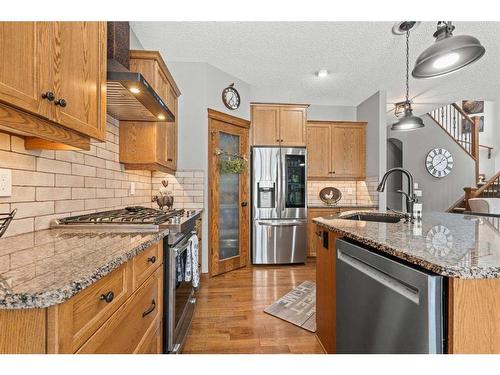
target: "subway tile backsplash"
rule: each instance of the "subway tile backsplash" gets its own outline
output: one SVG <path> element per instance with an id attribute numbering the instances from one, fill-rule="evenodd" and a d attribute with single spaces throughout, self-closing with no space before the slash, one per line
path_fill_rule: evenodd
<path id="1" fill-rule="evenodd" d="M 0 168 L 12 169 L 12 197 L 0 197 L 0 213 L 6 213 L 17 207 L 17 214 L 4 236 L 10 236 L 22 233 L 49 228 L 50 221 L 55 218 L 120 208 L 130 205 L 140 205 L 152 207 L 151 196 L 157 193 L 161 179 L 166 178 L 169 182 L 169 188 L 172 188 L 175 202 L 174 207 L 183 208 L 203 208 L 203 190 L 204 173 L 200 171 L 183 170 L 177 172 L 176 176 L 148 171 L 126 171 L 123 165 L 119 163 L 119 122 L 108 115 L 106 142 L 92 142 L 90 151 L 40 151 L 24 150 L 24 138 L 0 132 Z M 134 181 L 136 190 L 135 195 L 130 195 L 130 185 Z"/>
<path id="2" fill-rule="evenodd" d="M 368 177 L 363 181 L 342 180 L 332 181 L 308 181 L 308 204 L 311 205 L 325 205 L 324 204 L 319 197 L 319 193 L 323 188 L 331 186 L 339 189 L 342 193 L 342 197 L 338 204 L 351 205 L 378 205 L 378 194 L 376 190 L 378 183 L 378 177 Z"/>

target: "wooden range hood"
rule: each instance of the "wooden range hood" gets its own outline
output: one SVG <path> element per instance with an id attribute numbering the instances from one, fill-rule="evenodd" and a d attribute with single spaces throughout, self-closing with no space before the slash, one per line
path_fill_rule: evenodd
<path id="1" fill-rule="evenodd" d="M 124 121 L 149 122 L 162 122 L 166 121 L 171 122 L 175 121 L 175 117 L 172 110 L 168 107 L 147 81 L 141 73 L 129 71 L 130 30 L 129 22 L 108 22 L 107 49 L 107 112 L 116 119 Z"/>

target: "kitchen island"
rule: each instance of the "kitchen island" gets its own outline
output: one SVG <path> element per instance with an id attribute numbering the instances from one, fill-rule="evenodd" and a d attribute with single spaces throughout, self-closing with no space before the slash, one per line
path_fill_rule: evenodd
<path id="1" fill-rule="evenodd" d="M 422 222 L 413 224 L 402 221 L 394 223 L 370 221 L 346 220 L 357 212 L 345 212 L 339 215 L 314 218 L 316 238 L 318 244 L 317 269 L 317 305 L 318 337 L 328 352 L 335 352 L 336 319 L 335 282 L 336 239 L 347 239 L 368 249 L 414 267 L 420 268 L 445 277 L 445 285 L 447 333 L 447 353 L 500 353 L 500 242 L 499 219 L 495 218 L 442 213 L 426 213 Z M 328 238 L 325 242 L 325 233 Z"/>
<path id="2" fill-rule="evenodd" d="M 163 253 L 162 240 L 170 232 L 166 230 L 154 232 L 135 232 L 63 229 L 52 229 L 28 233 L 0 239 L 0 353 L 38 353 L 113 352 L 129 351 L 138 352 L 159 352 L 161 348 L 161 323 L 163 276 Z M 120 324 L 127 320 L 126 328 Z"/>

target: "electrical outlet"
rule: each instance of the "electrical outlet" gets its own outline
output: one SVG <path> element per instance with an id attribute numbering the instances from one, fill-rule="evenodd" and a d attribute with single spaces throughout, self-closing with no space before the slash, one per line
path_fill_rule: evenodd
<path id="1" fill-rule="evenodd" d="M 130 185 L 130 195 L 135 195 L 136 191 L 135 182 L 131 182 Z"/>
<path id="2" fill-rule="evenodd" d="M 0 169 L 0 197 L 10 197 L 12 194 L 12 174 L 11 170 L 7 169 Z"/>

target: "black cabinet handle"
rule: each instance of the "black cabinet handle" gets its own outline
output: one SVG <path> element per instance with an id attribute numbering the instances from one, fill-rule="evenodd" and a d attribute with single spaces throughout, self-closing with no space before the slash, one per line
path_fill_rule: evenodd
<path id="1" fill-rule="evenodd" d="M 172 158 L 168 158 L 167 161 L 171 162 L 174 160 Z"/>
<path id="2" fill-rule="evenodd" d="M 244 201 L 242 203 L 241 201 L 241 206 L 244 207 L 246 207 L 248 204 L 248 202 Z"/>
<path id="3" fill-rule="evenodd" d="M 151 306 L 146 310 L 142 313 L 142 317 L 144 318 L 145 317 L 154 311 L 156 307 L 156 303 L 154 299 L 153 299 L 151 303 Z"/>
<path id="4" fill-rule="evenodd" d="M 67 106 L 67 103 L 65 99 L 57 99 L 54 103 L 55 105 L 59 105 L 59 106 L 64 108 L 65 107 Z"/>
<path id="5" fill-rule="evenodd" d="M 42 93 L 41 97 L 44 99 L 47 99 L 48 101 L 52 101 L 56 98 L 55 97 L 54 93 L 50 91 L 45 91 L 47 92 Z"/>
<path id="6" fill-rule="evenodd" d="M 107 303 L 109 303 L 113 301 L 114 297 L 114 293 L 111 291 L 109 291 L 109 292 L 105 294 L 101 294 L 100 299 L 100 300 L 104 300 Z"/>
<path id="7" fill-rule="evenodd" d="M 152 256 L 152 257 L 147 258 L 147 262 L 150 263 L 154 264 L 155 263 L 157 259 L 156 256 Z"/>

